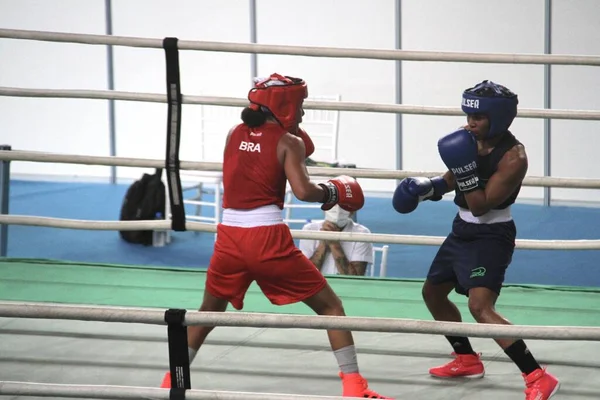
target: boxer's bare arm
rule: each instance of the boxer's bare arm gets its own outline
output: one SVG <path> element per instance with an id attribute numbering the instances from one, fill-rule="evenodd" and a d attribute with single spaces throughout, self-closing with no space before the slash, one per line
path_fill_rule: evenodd
<path id="1" fill-rule="evenodd" d="M 448 170 L 445 174 L 444 172 L 443 179 L 445 180 L 448 187 L 446 191 L 446 193 L 454 191 L 456 182 L 455 183 L 455 178 L 451 171 Z"/>
<path id="2" fill-rule="evenodd" d="M 482 215 L 506 201 L 522 182 L 526 175 L 528 168 L 528 159 L 523 145 L 517 145 L 505 153 L 498 165 L 497 171 L 492 175 L 488 181 L 484 190 L 476 190 L 466 194 L 465 199 L 472 214 L 476 216 Z"/>
<path id="3" fill-rule="evenodd" d="M 305 163 L 305 145 L 301 138 L 290 134 L 284 134 L 279 142 L 277 151 L 280 161 L 284 167 L 285 173 L 294 194 L 299 200 L 307 202 L 322 202 L 325 195 L 324 189 L 311 181 Z"/>
<path id="4" fill-rule="evenodd" d="M 223 156 L 225 159 L 225 153 L 227 149 L 228 144 L 232 134 L 237 125 L 235 126 L 233 126 L 229 131 L 226 137 L 226 141 L 225 145 L 223 149 Z"/>

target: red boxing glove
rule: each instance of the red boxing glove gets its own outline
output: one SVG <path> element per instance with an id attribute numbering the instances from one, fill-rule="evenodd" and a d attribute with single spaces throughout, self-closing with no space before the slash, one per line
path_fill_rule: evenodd
<path id="1" fill-rule="evenodd" d="M 300 128 L 298 128 L 297 132 L 297 136 L 301 138 L 302 138 L 303 141 L 305 145 L 305 157 L 307 158 L 314 153 L 315 149 L 314 143 L 312 141 L 307 132 Z"/>
<path id="2" fill-rule="evenodd" d="M 343 209 L 350 212 L 359 211 L 364 205 L 364 194 L 360 185 L 355 179 L 349 176 L 343 175 L 332 179 L 323 184 L 318 184 L 325 189 L 326 194 L 321 209 L 327 211 L 337 204 Z"/>

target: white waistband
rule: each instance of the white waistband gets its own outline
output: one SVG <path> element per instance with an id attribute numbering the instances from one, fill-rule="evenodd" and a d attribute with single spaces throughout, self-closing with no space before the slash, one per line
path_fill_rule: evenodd
<path id="1" fill-rule="evenodd" d="M 224 209 L 221 225 L 240 227 L 254 227 L 275 225 L 283 223 L 282 211 L 277 205 L 268 205 L 249 210 L 229 209 Z"/>
<path id="2" fill-rule="evenodd" d="M 508 208 L 497 210 L 490 210 L 485 214 L 481 216 L 475 216 L 467 209 L 459 208 L 459 214 L 460 218 L 466 222 L 476 224 L 491 224 L 511 221 L 512 217 L 510 207 L 506 207 Z"/>

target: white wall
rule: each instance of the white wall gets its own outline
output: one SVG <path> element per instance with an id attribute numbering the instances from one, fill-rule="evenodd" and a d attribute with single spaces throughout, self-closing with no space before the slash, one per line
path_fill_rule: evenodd
<path id="1" fill-rule="evenodd" d="M 404 49 L 468 52 L 544 53 L 544 0 L 495 2 L 493 12 L 477 0 L 424 0 L 402 2 L 402 45 Z M 341 47 L 393 49 L 395 44 L 395 0 L 307 0 L 283 10 L 276 0 L 257 0 L 257 38 L 259 43 Z M 0 140 L 18 149 L 97 155 L 109 155 L 108 105 L 105 101 L 0 97 Z M 240 0 L 204 1 L 129 0 L 113 2 L 113 31 L 115 35 L 161 38 L 170 35 L 185 39 L 248 43 L 250 39 L 249 3 Z M 0 39 L 0 86 L 50 88 L 106 89 L 106 47 Z M 521 108 L 543 108 L 543 66 L 416 62 L 403 62 L 402 93 L 404 104 L 459 107 L 461 91 L 487 78 L 503 84 L 519 94 Z M 344 101 L 394 103 L 396 85 L 394 61 L 258 55 L 258 74 L 265 75 L 275 71 L 307 79 L 311 96 L 340 94 Z M 0 26 L 10 28 L 104 34 L 104 0 L 0 1 Z M 395 118 L 394 114 L 341 112 L 339 158 L 363 168 L 395 168 Z M 181 51 L 182 91 L 186 94 L 245 97 L 250 81 L 250 54 Z M 166 105 L 156 103 L 116 102 L 117 154 L 125 157 L 164 158 L 165 149 Z M 600 122 L 557 120 L 552 121 L 552 176 L 599 178 L 594 146 L 589 146 L 600 126 Z M 595 0 L 553 1 L 553 53 L 599 55 L 600 11 Z M 445 170 L 435 147 L 438 138 L 464 122 L 462 117 L 403 115 L 403 157 L 405 170 Z M 116 90 L 155 93 L 165 93 L 164 54 L 162 50 L 119 47 L 114 48 Z M 593 90 L 600 86 L 598 70 L 592 67 L 552 66 L 552 108 L 599 109 L 600 103 Z M 530 159 L 529 175 L 543 175 L 543 120 L 518 118 L 511 128 L 527 148 Z M 198 106 L 184 105 L 181 156 L 185 161 L 201 159 Z M 108 176 L 109 167 L 87 167 L 56 164 L 14 163 L 12 173 Z M 204 157 L 212 161 L 219 161 L 226 129 L 238 121 L 238 108 L 216 108 L 227 116 L 220 117 Z M 553 189 L 554 200 L 599 200 L 600 191 Z M 394 181 L 371 180 L 363 182 L 366 190 L 393 190 Z M 134 178 L 140 175 L 139 169 L 118 168 L 119 177 Z M 524 188 L 523 197 L 542 198 L 542 188 Z"/>
<path id="2" fill-rule="evenodd" d="M 108 102 L 103 100 L 90 100 L 0 97 L 0 141 L 17 149 L 89 155 L 109 155 L 108 119 Z M 0 85 L 8 87 L 82 89 L 106 89 L 106 48 L 102 46 L 91 46 L 74 44 L 0 39 Z M 0 26 L 4 28 L 72 32 L 77 33 L 104 34 L 104 0 L 90 0 L 84 2 L 77 0 L 46 1 L 42 0 L 0 0 Z M 10 171 L 15 174 L 23 173 L 57 175 L 107 176 L 110 172 L 109 167 L 14 162 Z"/>
<path id="3" fill-rule="evenodd" d="M 294 18 L 278 18 L 281 8 L 278 0 L 257 0 L 257 42 L 267 44 L 278 44 L 332 47 L 395 49 L 394 0 L 367 1 L 359 0 L 304 0 L 301 7 L 292 7 Z M 360 102 L 393 103 L 395 98 L 395 66 L 393 61 L 345 59 L 271 55 L 259 55 L 258 60 L 258 73 L 264 75 L 283 70 L 288 75 L 304 77 L 309 85 L 309 95 L 322 96 L 340 94 L 343 101 Z M 394 169 L 396 165 L 395 148 L 395 114 L 342 112 L 340 117 L 339 144 L 340 161 L 355 163 L 362 168 Z M 382 189 L 393 190 L 394 181 L 371 180 L 361 179 L 361 183 L 366 190 Z"/>
<path id="4" fill-rule="evenodd" d="M 113 35 L 162 38 L 169 36 L 185 40 L 204 40 L 208 41 L 249 42 L 250 22 L 247 2 L 235 0 L 221 0 L 217 3 L 204 1 L 179 0 L 176 8 L 171 0 L 132 0 L 128 1 L 113 1 Z M 181 89 L 183 94 L 243 97 L 250 83 L 250 55 L 237 53 L 180 51 Z M 117 102 L 117 152 L 120 157 L 164 158 L 166 151 L 167 104 L 158 103 Z M 115 89 L 124 91 L 165 93 L 166 83 L 165 57 L 163 49 L 143 49 L 123 47 L 115 47 Z M 187 161 L 200 160 L 198 105 L 184 105 L 182 111 L 182 128 L 180 158 Z M 239 117 L 225 124 L 219 143 L 219 150 L 207 157 L 220 162 L 221 148 L 229 127 L 239 121 Z M 139 177 L 139 169 L 120 168 L 119 177 Z"/>
<path id="5" fill-rule="evenodd" d="M 552 175 L 559 177 L 600 178 L 600 165 L 597 146 L 600 130 L 600 121 L 583 121 L 553 120 L 551 124 L 552 136 L 551 153 L 552 159 Z M 600 6 L 596 0 L 571 0 L 567 1 L 554 1 L 555 5 L 553 13 L 553 52 L 559 54 L 583 54 L 600 56 Z M 600 69 L 596 67 L 570 66 L 553 66 L 551 70 L 552 78 L 552 95 L 551 100 L 552 108 L 590 110 L 600 110 L 600 97 L 598 93 L 600 86 Z M 600 201 L 600 190 L 570 189 L 558 189 L 552 189 L 553 199 L 583 201 Z"/>

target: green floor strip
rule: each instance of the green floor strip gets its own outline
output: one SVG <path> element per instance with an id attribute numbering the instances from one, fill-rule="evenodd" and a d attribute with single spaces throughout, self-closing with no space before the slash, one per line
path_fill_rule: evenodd
<path id="1" fill-rule="evenodd" d="M 194 270 L 182 268 L 166 268 L 97 264 L 84 264 L 50 260 L 2 259 L 0 263 L 0 300 L 11 301 L 48 302 L 118 306 L 196 309 L 201 302 L 206 274 L 204 270 Z M 514 323 L 528 325 L 600 326 L 600 291 L 590 288 L 531 286 L 508 286 L 504 288 L 497 307 L 498 311 Z M 371 279 L 348 277 L 329 277 L 328 281 L 343 301 L 346 313 L 353 316 L 405 318 L 432 320 L 421 298 L 421 280 Z M 246 294 L 244 311 L 295 314 L 312 314 L 311 310 L 302 304 L 279 307 L 270 304 L 254 283 Z M 452 298 L 459 306 L 466 322 L 474 322 L 468 311 L 467 298 L 453 294 Z"/>

